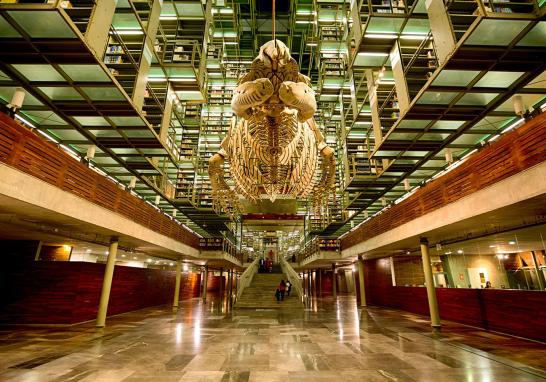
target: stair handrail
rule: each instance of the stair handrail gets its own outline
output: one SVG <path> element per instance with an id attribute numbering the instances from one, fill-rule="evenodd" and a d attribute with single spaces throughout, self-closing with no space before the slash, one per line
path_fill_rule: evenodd
<path id="1" fill-rule="evenodd" d="M 284 274 L 286 275 L 292 286 L 296 291 L 301 301 L 303 301 L 303 291 L 302 284 L 303 282 L 291 265 L 287 262 L 285 258 L 281 256 L 280 259 L 280 263 Z"/>
<path id="2" fill-rule="evenodd" d="M 236 298 L 236 301 L 238 301 L 242 294 L 245 288 L 251 284 L 252 280 L 258 269 L 258 265 L 260 257 L 258 256 L 247 268 L 241 275 L 239 279 Z"/>

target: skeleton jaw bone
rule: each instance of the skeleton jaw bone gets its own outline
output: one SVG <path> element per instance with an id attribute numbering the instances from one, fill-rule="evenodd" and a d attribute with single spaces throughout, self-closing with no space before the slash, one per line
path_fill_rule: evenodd
<path id="1" fill-rule="evenodd" d="M 298 110 L 298 118 L 299 122 L 304 122 L 312 117 L 316 111 L 317 107 L 314 91 L 306 84 L 302 82 L 297 83 L 289 81 L 284 81 L 279 88 L 279 97 L 283 103 L 287 106 Z"/>
<path id="2" fill-rule="evenodd" d="M 243 83 L 237 86 L 234 92 L 231 104 L 232 109 L 237 116 L 242 117 L 248 117 L 247 110 L 263 103 L 273 95 L 274 89 L 270 80 L 266 78 L 261 78 L 256 80 Z"/>

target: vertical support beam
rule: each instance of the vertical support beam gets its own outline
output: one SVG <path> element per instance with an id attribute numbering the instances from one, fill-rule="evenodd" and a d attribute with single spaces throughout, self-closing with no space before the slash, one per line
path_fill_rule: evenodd
<path id="1" fill-rule="evenodd" d="M 202 274 L 203 276 L 203 282 L 202 297 L 203 301 L 206 301 L 207 286 L 208 278 L 208 266 L 206 265 L 205 264 L 204 269 Z"/>
<path id="2" fill-rule="evenodd" d="M 362 2 L 358 0 L 350 0 L 350 12 L 352 17 L 353 23 L 352 28 L 353 36 L 355 43 L 355 52 L 352 52 L 351 58 L 358 53 L 359 44 L 360 44 L 362 36 L 362 28 L 360 12 L 359 5 Z"/>
<path id="3" fill-rule="evenodd" d="M 132 97 L 133 102 L 138 110 L 142 110 L 143 104 L 144 104 L 145 92 L 148 80 L 148 76 L 150 69 L 153 56 L 154 46 L 155 40 L 157 33 L 162 4 L 162 0 L 154 0 L 151 9 L 145 32 L 145 38 L 143 50 L 139 65 L 138 72 Z"/>
<path id="4" fill-rule="evenodd" d="M 540 271 L 539 264 L 536 257 L 536 253 L 535 251 L 531 251 L 533 263 L 534 265 L 537 278 L 539 286 L 540 291 L 544 291 L 545 287 L 545 283 L 543 277 L 543 272 Z"/>
<path id="5" fill-rule="evenodd" d="M 112 22 L 116 7 L 117 0 L 101 0 L 94 3 L 95 5 L 93 8 L 87 27 L 85 34 L 85 40 L 97 57 L 102 60 L 108 43 L 109 37 L 110 26 Z"/>
<path id="6" fill-rule="evenodd" d="M 454 50 L 456 43 L 455 38 L 448 13 L 443 0 L 425 0 L 425 6 L 427 10 L 428 18 L 434 41 L 435 50 L 440 66 L 444 63 Z"/>
<path id="7" fill-rule="evenodd" d="M 223 298 L 223 295 L 225 291 L 224 278 L 223 280 L 224 272 L 224 271 L 222 267 L 220 269 L 220 290 L 219 290 L 221 298 Z"/>
<path id="8" fill-rule="evenodd" d="M 409 108 L 410 101 L 408 88 L 404 72 L 398 39 L 394 45 L 390 53 L 390 58 L 391 66 L 395 83 L 396 92 L 400 114 L 403 115 Z"/>
<path id="9" fill-rule="evenodd" d="M 109 300 L 116 258 L 118 245 L 118 238 L 112 238 L 109 248 L 109 251 L 106 263 L 102 289 L 100 299 L 97 316 L 96 327 L 104 327 L 107 314 Z"/>
<path id="10" fill-rule="evenodd" d="M 179 300 L 180 284 L 181 278 L 182 262 L 183 261 L 179 260 L 177 262 L 176 271 L 175 286 L 173 300 L 173 310 L 177 310 L 179 305 Z"/>
<path id="11" fill-rule="evenodd" d="M 312 296 L 314 295 L 312 280 L 312 271 L 310 270 L 308 270 L 308 277 L 309 291 L 309 295 Z"/>
<path id="12" fill-rule="evenodd" d="M 233 270 L 228 270 L 228 279 L 227 296 L 228 304 L 230 307 L 232 303 L 233 287 Z"/>
<path id="13" fill-rule="evenodd" d="M 166 143 L 168 139 L 169 128 L 170 126 L 173 107 L 174 102 L 172 101 L 175 99 L 176 95 L 170 83 L 168 86 L 166 100 L 165 99 L 164 111 L 162 117 L 160 128 L 159 136 L 161 142 Z"/>
<path id="14" fill-rule="evenodd" d="M 441 328 L 441 323 L 439 313 L 436 293 L 434 283 L 430 258 L 428 246 L 428 240 L 425 238 L 420 238 L 420 246 L 421 250 L 423 267 L 427 292 L 430 315 L 431 323 L 432 328 Z"/>
<path id="15" fill-rule="evenodd" d="M 364 267 L 364 261 L 359 255 L 359 258 L 357 262 L 358 270 L 359 283 L 360 297 L 361 295 L 360 301 L 360 305 L 361 307 L 365 307 L 367 306 L 366 301 L 365 288 Z"/>
<path id="16" fill-rule="evenodd" d="M 318 271 L 318 293 L 319 297 L 322 297 L 322 268 L 319 268 Z"/>
<path id="17" fill-rule="evenodd" d="M 374 131 L 375 147 L 377 147 L 382 141 L 383 137 L 381 127 L 381 123 L 379 113 L 376 87 L 373 72 L 371 69 L 366 69 L 366 79 L 368 90 L 368 97 L 370 105 L 372 121 L 373 133 Z"/>
<path id="18" fill-rule="evenodd" d="M 337 284 L 336 269 L 335 264 L 332 264 L 332 290 L 333 298 L 336 299 L 337 297 Z"/>

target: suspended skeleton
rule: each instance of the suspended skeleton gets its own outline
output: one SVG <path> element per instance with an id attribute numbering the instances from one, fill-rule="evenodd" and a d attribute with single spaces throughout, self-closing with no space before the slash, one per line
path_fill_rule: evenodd
<path id="1" fill-rule="evenodd" d="M 254 202 L 265 194 L 273 203 L 278 196 L 305 197 L 312 193 L 314 205 L 318 208 L 334 189 L 335 169 L 334 152 L 326 144 L 323 136 L 316 126 L 313 116 L 317 108 L 314 91 L 310 88 L 310 79 L 300 73 L 296 61 L 291 57 L 285 44 L 278 40 L 272 40 L 263 45 L 258 56 L 252 63 L 250 72 L 243 76 L 234 92 L 231 104 L 234 113 L 241 118 L 238 124 L 233 124 L 222 142 L 220 151 L 209 159 L 209 172 L 215 209 L 232 215 L 241 211 L 238 194 Z M 225 160 L 229 161 L 231 176 L 235 183 L 235 189 L 230 188 L 224 179 L 223 164 Z M 319 161 L 318 152 L 322 158 L 320 180 L 315 180 L 315 174 Z"/>

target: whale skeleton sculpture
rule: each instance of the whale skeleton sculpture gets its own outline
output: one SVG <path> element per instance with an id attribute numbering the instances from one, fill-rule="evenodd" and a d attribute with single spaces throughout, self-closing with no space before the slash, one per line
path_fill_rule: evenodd
<path id="1" fill-rule="evenodd" d="M 250 71 L 240 79 L 234 92 L 231 104 L 234 114 L 240 118 L 238 123 L 233 119 L 227 135 L 222 142 L 220 151 L 210 158 L 208 170 L 212 187 L 213 207 L 218 212 L 223 212 L 233 217 L 242 211 L 239 195 L 253 202 L 265 196 L 273 202 L 279 197 L 312 197 L 315 213 L 319 214 L 330 194 L 335 194 L 335 165 L 334 152 L 326 143 L 313 118 L 317 105 L 309 78 L 299 72 L 299 68 L 285 44 L 278 40 L 272 40 L 263 45 L 258 56 L 252 63 Z M 225 182 L 224 161 L 229 163 L 230 174 L 236 187 L 231 187 Z"/>

